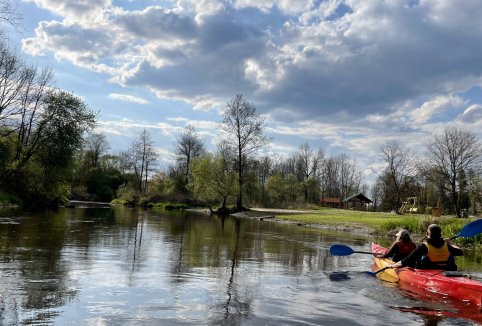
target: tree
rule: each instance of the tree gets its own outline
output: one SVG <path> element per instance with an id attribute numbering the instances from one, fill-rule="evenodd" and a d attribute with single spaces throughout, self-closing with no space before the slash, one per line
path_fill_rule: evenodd
<path id="1" fill-rule="evenodd" d="M 413 155 L 410 150 L 397 141 L 391 140 L 380 146 L 378 155 L 380 159 L 384 161 L 386 165 L 382 173 L 372 170 L 378 176 L 379 180 L 385 184 L 385 189 L 394 194 L 391 202 L 393 211 L 398 212 L 398 207 L 400 207 L 402 195 L 406 193 L 415 181 L 417 176 L 416 169 L 413 158 Z"/>
<path id="2" fill-rule="evenodd" d="M 243 198 L 245 170 L 246 170 L 250 156 L 269 141 L 263 134 L 263 129 L 264 121 L 256 113 L 256 107 L 244 99 L 242 94 L 238 94 L 232 100 L 228 102 L 223 113 L 224 117 L 221 124 L 221 128 L 226 143 L 232 150 L 236 152 L 236 160 L 238 179 L 238 184 L 237 209 L 242 211 L 243 205 Z"/>
<path id="3" fill-rule="evenodd" d="M 178 166 L 178 170 L 183 174 L 185 183 L 184 187 L 188 184 L 190 172 L 190 166 L 193 159 L 202 155 L 206 152 L 204 145 L 198 134 L 193 126 L 188 125 L 183 132 L 179 136 L 176 141 L 174 152 Z"/>
<path id="4" fill-rule="evenodd" d="M 434 136 L 426 145 L 426 153 L 428 162 L 425 171 L 431 171 L 431 173 L 426 173 L 426 177 L 432 182 L 449 193 L 451 202 L 455 210 L 457 217 L 461 216 L 461 208 L 459 199 L 460 191 L 460 178 L 462 173 L 466 173 L 471 169 L 473 173 L 480 174 L 482 168 L 481 163 L 482 147 L 480 142 L 476 135 L 469 131 L 452 127 L 447 127 L 442 133 Z"/>
<path id="5" fill-rule="evenodd" d="M 270 156 L 266 155 L 264 155 L 257 163 L 256 165 L 257 175 L 261 193 L 260 194 L 260 199 L 262 206 L 266 206 L 267 202 L 266 193 L 266 184 L 269 177 L 272 171 L 273 161 L 273 160 Z"/>
<path id="6" fill-rule="evenodd" d="M 137 188 L 140 193 L 146 193 L 148 182 L 148 174 L 153 168 L 157 162 L 157 154 L 153 146 L 153 142 L 150 135 L 148 131 L 144 129 L 141 133 L 136 141 L 132 145 L 129 151 L 129 157 L 130 165 L 134 171 L 136 177 L 137 183 Z"/>
<path id="7" fill-rule="evenodd" d="M 192 177 L 190 181 L 189 186 L 194 196 L 197 198 L 209 202 L 222 203 L 221 211 L 226 211 L 226 205 L 229 198 L 236 195 L 237 191 L 236 182 L 237 184 L 236 175 L 230 171 L 227 158 L 219 151 L 216 155 L 210 154 L 197 158 L 192 161 Z"/>
<path id="8" fill-rule="evenodd" d="M 96 114 L 89 109 L 79 98 L 69 93 L 61 91 L 50 91 L 44 96 L 42 95 L 37 104 L 28 107 L 24 107 L 23 112 L 19 117 L 19 126 L 14 134 L 11 134 L 13 155 L 8 168 L 4 175 L 4 179 L 17 194 L 43 199 L 53 203 L 61 199 L 65 200 L 69 191 L 70 169 L 75 152 L 82 147 L 83 137 L 84 132 L 95 126 Z"/>
<path id="9" fill-rule="evenodd" d="M 17 27 L 19 22 L 22 18 L 22 16 L 17 12 L 15 7 L 12 7 L 11 1 L 7 0 L 0 0 L 0 24 L 6 24 L 10 25 L 14 27 Z M 2 32 L 0 32 L 0 35 L 2 35 Z"/>
<path id="10" fill-rule="evenodd" d="M 43 104 L 43 100 L 51 86 L 53 76 L 50 69 L 46 68 L 40 71 L 35 67 L 28 67 L 16 54 L 12 52 L 1 42 L 0 44 L 0 138 L 19 130 L 19 137 L 25 137 L 25 133 L 29 133 L 36 128 L 39 120 L 37 117 L 41 114 L 40 110 Z"/>
<path id="11" fill-rule="evenodd" d="M 266 185 L 267 202 L 273 207 L 282 207 L 285 203 L 285 198 L 286 194 L 285 189 L 285 183 L 282 176 L 278 172 L 267 178 Z"/>
<path id="12" fill-rule="evenodd" d="M 299 150 L 295 157 L 296 165 L 296 174 L 298 178 L 302 183 L 304 191 L 304 196 L 305 202 L 309 202 L 310 199 L 314 199 L 319 200 L 318 195 L 320 187 L 319 184 L 320 179 L 319 176 L 321 168 L 323 163 L 324 157 L 324 153 L 320 148 L 316 153 L 312 151 L 308 143 L 303 143 L 299 148 Z M 310 192 L 313 193 L 311 197 L 309 196 Z"/>
<path id="13" fill-rule="evenodd" d="M 85 141 L 84 152 L 84 158 L 87 165 L 89 169 L 94 169 L 99 167 L 101 157 L 107 153 L 110 147 L 108 140 L 104 134 L 96 133 L 90 133 L 87 137 Z"/>

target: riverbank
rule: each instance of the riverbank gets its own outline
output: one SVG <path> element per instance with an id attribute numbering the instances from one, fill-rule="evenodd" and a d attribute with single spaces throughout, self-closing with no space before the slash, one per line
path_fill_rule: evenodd
<path id="1" fill-rule="evenodd" d="M 451 216 L 434 217 L 430 215 L 415 214 L 405 215 L 400 215 L 392 213 L 356 211 L 327 208 L 322 208 L 311 210 L 290 210 L 258 208 L 253 208 L 248 212 L 243 212 L 247 217 L 259 215 L 272 215 L 273 218 L 263 220 L 268 221 L 295 224 L 300 226 L 311 227 L 369 235 L 375 235 L 389 238 L 393 238 L 396 232 L 402 228 L 410 230 L 413 239 L 419 241 L 424 237 L 428 225 L 435 223 L 440 224 L 442 228 L 444 237 L 451 237 L 458 233 L 464 225 L 476 219 L 475 217 L 467 218 L 458 218 Z M 471 238 L 458 238 L 455 242 L 466 247 L 482 247 L 482 236 L 479 235 Z"/>

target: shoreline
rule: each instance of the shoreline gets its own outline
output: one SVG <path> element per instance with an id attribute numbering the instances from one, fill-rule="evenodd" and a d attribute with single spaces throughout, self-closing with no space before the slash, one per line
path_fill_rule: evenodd
<path id="1" fill-rule="evenodd" d="M 297 225 L 298 226 L 315 228 L 341 232 L 346 232 L 363 235 L 374 235 L 374 229 L 366 226 L 356 225 L 331 225 L 320 223 L 312 223 L 300 221 L 283 219 L 276 217 L 282 215 L 290 215 L 305 214 L 307 211 L 296 210 L 253 208 L 251 211 L 232 214 L 230 215 L 239 218 L 254 218 L 269 222 Z"/>

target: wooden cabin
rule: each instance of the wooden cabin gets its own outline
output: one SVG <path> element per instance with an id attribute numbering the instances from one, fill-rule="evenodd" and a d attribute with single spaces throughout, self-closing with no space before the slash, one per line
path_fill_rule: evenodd
<path id="1" fill-rule="evenodd" d="M 369 206 L 372 202 L 372 200 L 368 198 L 363 194 L 362 193 L 358 193 L 358 194 L 353 195 L 343 199 L 342 201 L 343 205 L 343 208 L 347 209 L 360 210 L 367 210 Z"/>
<path id="2" fill-rule="evenodd" d="M 333 197 L 322 197 L 320 200 L 321 206 L 335 208 L 342 208 L 343 206 L 341 200 L 341 198 Z"/>

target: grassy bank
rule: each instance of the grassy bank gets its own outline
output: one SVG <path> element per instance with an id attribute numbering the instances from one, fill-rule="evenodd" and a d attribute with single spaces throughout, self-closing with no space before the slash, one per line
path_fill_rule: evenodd
<path id="1" fill-rule="evenodd" d="M 17 196 L 4 192 L 1 189 L 0 192 L 0 207 L 15 207 L 20 206 L 22 205 L 22 201 Z"/>
<path id="2" fill-rule="evenodd" d="M 373 234 L 390 237 L 401 228 L 406 228 L 413 234 L 415 238 L 421 239 L 424 235 L 428 226 L 433 223 L 441 225 L 444 237 L 450 237 L 458 234 L 462 227 L 476 218 L 462 219 L 448 216 L 438 217 L 435 218 L 429 215 L 399 215 L 387 213 L 354 211 L 337 209 L 323 208 L 322 209 L 306 211 L 306 213 L 289 215 L 277 214 L 275 218 L 305 224 L 318 224 L 330 227 L 342 229 L 351 229 L 368 228 Z M 471 238 L 458 238 L 455 243 L 465 246 L 475 246 L 482 247 L 482 235 Z"/>

